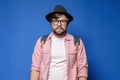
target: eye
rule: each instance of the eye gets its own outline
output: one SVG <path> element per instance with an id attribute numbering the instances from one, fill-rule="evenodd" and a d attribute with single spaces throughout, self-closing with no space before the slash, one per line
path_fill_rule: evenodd
<path id="1" fill-rule="evenodd" d="M 69 21 L 67 20 L 61 20 L 61 22 L 65 23 Z"/>
<path id="2" fill-rule="evenodd" d="M 67 20 L 51 20 L 52 23 L 56 25 L 60 22 L 60 24 L 64 25 L 65 24 L 69 21 Z"/>

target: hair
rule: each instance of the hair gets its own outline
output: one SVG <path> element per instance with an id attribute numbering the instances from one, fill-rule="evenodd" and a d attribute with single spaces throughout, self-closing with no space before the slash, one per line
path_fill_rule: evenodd
<path id="1" fill-rule="evenodd" d="M 60 15 L 65 15 L 68 19 L 69 20 L 69 19 L 65 14 L 61 13 L 56 13 L 52 15 L 49 19 L 51 21 L 53 19 L 58 19 L 58 18 L 62 16 Z M 69 23 L 69 21 L 67 22 Z"/>

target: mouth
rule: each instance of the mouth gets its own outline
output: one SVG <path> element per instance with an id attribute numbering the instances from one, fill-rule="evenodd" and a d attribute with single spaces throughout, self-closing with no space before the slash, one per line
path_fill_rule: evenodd
<path id="1" fill-rule="evenodd" d="M 55 29 L 57 30 L 65 30 L 60 26 Z"/>

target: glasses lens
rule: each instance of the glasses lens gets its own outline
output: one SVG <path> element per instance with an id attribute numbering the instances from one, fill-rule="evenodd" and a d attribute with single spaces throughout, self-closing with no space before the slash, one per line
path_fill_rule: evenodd
<path id="1" fill-rule="evenodd" d="M 67 20 L 52 20 L 53 24 L 58 24 L 60 22 L 61 24 L 65 24 L 69 21 Z"/>

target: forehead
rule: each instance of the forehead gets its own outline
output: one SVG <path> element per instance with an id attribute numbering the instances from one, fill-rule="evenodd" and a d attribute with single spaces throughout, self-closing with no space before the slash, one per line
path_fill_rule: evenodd
<path id="1" fill-rule="evenodd" d="M 57 13 L 53 15 L 52 19 L 68 19 L 66 15 L 61 13 Z"/>
<path id="2" fill-rule="evenodd" d="M 63 14 L 59 16 L 58 19 L 69 19 Z"/>

